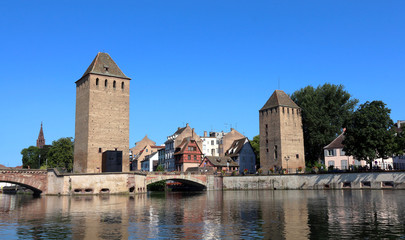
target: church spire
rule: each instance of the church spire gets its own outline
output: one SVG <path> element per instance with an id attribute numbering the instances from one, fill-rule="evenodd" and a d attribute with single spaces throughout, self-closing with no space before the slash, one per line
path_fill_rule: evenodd
<path id="1" fill-rule="evenodd" d="M 41 121 L 41 126 L 39 134 L 36 145 L 39 148 L 43 148 L 43 147 L 45 144 L 45 142 L 43 130 L 43 125 Z"/>

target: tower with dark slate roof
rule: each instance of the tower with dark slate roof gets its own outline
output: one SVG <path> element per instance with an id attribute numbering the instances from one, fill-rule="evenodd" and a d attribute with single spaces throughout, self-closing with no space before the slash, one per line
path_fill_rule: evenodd
<path id="1" fill-rule="evenodd" d="M 271 96 L 265 104 L 259 111 L 260 143 L 260 163 L 261 167 L 264 171 L 268 171 L 272 168 L 287 169 L 289 173 L 295 173 L 298 168 L 305 168 L 304 145 L 301 112 L 300 107 L 294 103 L 286 93 L 280 90 L 275 90 Z"/>
<path id="2" fill-rule="evenodd" d="M 103 171 L 104 167 L 103 163 L 103 158 L 109 158 L 112 156 L 117 159 L 122 158 L 122 171 L 129 171 L 129 95 L 130 79 L 120 69 L 117 65 L 107 53 L 98 53 L 86 71 L 80 79 L 76 81 L 76 110 L 75 133 L 74 164 L 73 172 L 82 173 L 97 173 Z M 113 171 L 117 171 L 116 165 Z"/>

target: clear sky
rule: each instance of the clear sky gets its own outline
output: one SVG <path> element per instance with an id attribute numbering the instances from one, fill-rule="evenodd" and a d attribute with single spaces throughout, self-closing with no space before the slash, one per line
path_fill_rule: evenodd
<path id="1" fill-rule="evenodd" d="M 405 0 L 312 1 L 260 0 L 251 1 L 168 0 L 103 1 L 0 1 L 0 57 L 1 151 L 0 164 L 13 167 L 22 164 L 20 150 L 36 143 L 42 120 L 47 145 L 62 137 L 74 137 L 75 113 L 75 81 L 80 78 L 98 52 L 108 52 L 124 73 L 131 78 L 130 94 L 130 147 L 147 135 L 158 144 L 164 143 L 166 137 L 187 123 L 200 135 L 205 130 L 228 131 L 231 126 L 251 139 L 259 132 L 258 110 L 263 106 L 274 90 L 281 89 L 289 94 L 308 85 L 317 86 L 324 83 L 343 84 L 348 92 L 362 102 L 382 99 L 392 111 L 391 116 L 394 121 L 404 120 L 405 52 Z"/>

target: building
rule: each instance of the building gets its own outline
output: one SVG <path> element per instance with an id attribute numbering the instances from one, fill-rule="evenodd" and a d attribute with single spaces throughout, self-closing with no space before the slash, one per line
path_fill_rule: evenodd
<path id="1" fill-rule="evenodd" d="M 289 172 L 296 172 L 296 169 L 305 167 L 304 142 L 302 125 L 301 110 L 299 106 L 295 104 L 287 94 L 280 90 L 275 90 L 263 107 L 259 111 L 260 145 L 260 167 L 266 171 L 276 166 L 276 167 L 285 169 Z"/>
<path id="2" fill-rule="evenodd" d="M 234 141 L 243 138 L 245 138 L 245 136 L 233 128 L 232 129 L 231 127 L 230 132 L 226 133 L 221 136 L 221 134 L 217 134 L 217 138 L 219 138 L 219 156 L 225 156 L 225 152 L 230 148 Z"/>
<path id="3" fill-rule="evenodd" d="M 45 145 L 45 140 L 43 130 L 43 125 L 41 121 L 41 124 L 40 131 L 38 137 L 38 138 L 36 142 L 36 147 L 39 148 L 43 148 Z"/>
<path id="4" fill-rule="evenodd" d="M 221 140 L 216 137 L 217 133 L 215 132 L 210 132 L 209 135 L 207 135 L 207 131 L 204 131 L 204 135 L 201 137 L 200 137 L 202 141 L 202 153 L 206 156 L 219 156 L 219 142 Z"/>
<path id="5" fill-rule="evenodd" d="M 140 166 L 141 164 L 141 170 L 143 171 L 147 171 L 151 172 L 155 170 L 157 170 L 156 169 L 158 162 L 158 152 L 155 152 L 148 155 L 142 160 Z"/>
<path id="6" fill-rule="evenodd" d="M 240 139 L 245 137 L 244 135 L 240 133 L 236 130 L 232 128 L 231 127 L 230 132 L 210 132 L 208 136 L 206 131 L 204 131 L 204 136 L 201 137 L 202 143 L 202 150 L 204 155 L 207 156 L 225 156 L 225 152 L 232 144 L 235 140 Z"/>
<path id="7" fill-rule="evenodd" d="M 182 142 L 177 146 L 174 153 L 175 165 L 175 169 L 176 171 L 180 171 L 182 172 L 187 171 L 188 168 L 194 168 L 199 166 L 202 160 L 202 153 L 200 148 L 198 145 L 196 140 L 195 140 L 191 137 L 186 137 L 188 138 L 184 138 Z"/>
<path id="8" fill-rule="evenodd" d="M 202 146 L 202 141 L 200 137 L 195 133 L 194 129 L 190 128 L 189 124 L 187 123 L 185 127 L 181 128 L 179 127 L 175 133 L 167 137 L 167 141 L 165 143 L 165 164 L 164 166 L 166 171 L 175 171 L 176 169 L 174 153 L 175 153 L 175 149 L 182 143 L 184 139 L 190 137 L 195 140 L 200 150 Z"/>
<path id="9" fill-rule="evenodd" d="M 114 162 L 122 161 L 122 171 L 129 171 L 129 99 L 130 79 L 120 69 L 110 56 L 106 53 L 98 53 L 88 68 L 80 79 L 76 81 L 76 108 L 74 162 L 73 171 L 77 173 L 96 173 L 101 172 L 103 155 L 112 151 L 116 151 L 117 159 L 113 159 Z"/>
<path id="10" fill-rule="evenodd" d="M 133 171 L 137 170 L 141 170 L 142 167 L 141 162 L 144 161 L 147 156 L 153 153 L 157 153 L 159 149 L 163 149 L 165 147 L 163 146 L 154 146 L 156 145 L 150 146 L 152 145 L 147 144 L 144 148 L 135 155 L 133 157 L 131 163 L 131 170 Z M 157 155 L 156 158 L 158 157 Z"/>
<path id="11" fill-rule="evenodd" d="M 247 137 L 240 139 L 234 141 L 230 147 L 225 153 L 225 156 L 229 157 L 235 162 L 239 165 L 239 172 L 242 173 L 246 170 L 250 173 L 255 173 L 256 171 L 256 155 Z"/>
<path id="12" fill-rule="evenodd" d="M 165 146 L 161 146 L 163 147 L 160 149 L 158 149 L 158 166 L 162 166 L 164 169 L 165 157 Z"/>
<path id="13" fill-rule="evenodd" d="M 331 165 L 332 166 L 337 169 L 344 170 L 350 169 L 351 166 L 356 166 L 358 167 L 361 166 L 363 167 L 369 164 L 364 160 L 360 160 L 360 161 L 356 159 L 352 156 L 347 156 L 343 150 L 344 145 L 343 144 L 344 136 L 344 132 L 343 132 L 329 144 L 324 147 L 325 165 L 328 169 Z M 384 159 L 378 158 L 373 162 L 373 166 L 377 166 L 382 169 L 386 169 L 387 170 L 394 166 L 393 158 Z"/>
<path id="14" fill-rule="evenodd" d="M 344 133 L 341 133 L 338 137 L 331 142 L 331 143 L 324 147 L 325 165 L 328 169 L 331 165 L 335 168 L 344 170 L 350 168 L 348 167 L 352 165 L 357 166 L 364 166 L 366 165 L 366 161 L 362 160 L 363 161 L 359 161 L 353 158 L 353 156 L 346 156 L 344 151 L 343 150 L 344 145 L 343 144 L 344 137 Z"/>
<path id="15" fill-rule="evenodd" d="M 239 167 L 238 163 L 234 161 L 229 157 L 227 156 L 223 157 L 215 156 L 205 156 L 199 167 L 202 169 L 206 168 L 208 169 L 213 168 L 215 172 L 216 170 L 217 172 L 224 171 L 238 171 Z"/>
<path id="16" fill-rule="evenodd" d="M 153 146 L 157 145 L 155 144 L 157 143 L 151 140 L 151 138 L 150 140 L 146 134 L 145 137 L 140 141 L 136 142 L 134 147 L 130 149 L 130 154 L 134 155 L 132 156 L 136 155 L 148 145 Z"/>

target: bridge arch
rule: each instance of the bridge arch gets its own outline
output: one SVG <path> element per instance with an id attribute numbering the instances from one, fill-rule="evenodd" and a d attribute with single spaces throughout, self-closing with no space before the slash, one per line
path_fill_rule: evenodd
<path id="1" fill-rule="evenodd" d="M 150 184 L 155 183 L 161 181 L 173 181 L 182 183 L 186 185 L 203 189 L 207 189 L 207 179 L 206 175 L 188 174 L 167 175 L 161 174 L 147 174 L 146 178 L 145 183 L 146 186 Z"/>
<path id="2" fill-rule="evenodd" d="M 0 182 L 6 182 L 16 184 L 27 188 L 33 191 L 35 195 L 39 195 L 47 190 L 47 170 L 37 170 L 5 169 L 7 170 L 2 169 L 0 172 Z"/>

